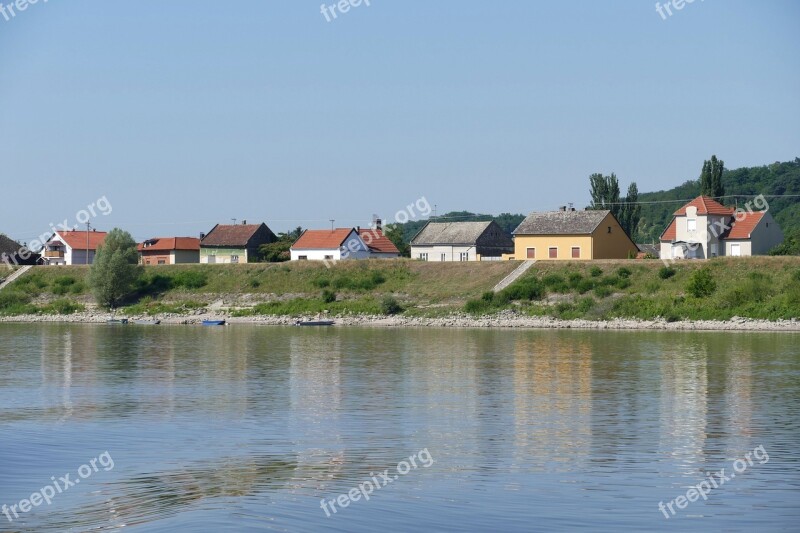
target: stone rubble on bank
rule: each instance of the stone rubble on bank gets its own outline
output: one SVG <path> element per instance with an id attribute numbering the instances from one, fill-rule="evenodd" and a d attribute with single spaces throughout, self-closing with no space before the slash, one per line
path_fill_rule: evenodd
<path id="1" fill-rule="evenodd" d="M 796 319 L 771 321 L 735 317 L 728 321 L 699 320 L 669 322 L 663 319 L 652 320 L 616 319 L 605 321 L 594 321 L 581 319 L 561 320 L 550 317 L 534 317 L 518 315 L 512 311 L 505 311 L 492 316 L 476 317 L 465 314 L 454 314 L 449 316 L 433 318 L 371 315 L 346 315 L 325 317 L 335 320 L 336 326 L 407 327 L 483 328 L 578 329 L 603 330 L 684 330 L 709 331 L 800 331 L 800 322 Z M 298 317 L 284 316 L 266 316 L 232 317 L 223 312 L 213 314 L 198 312 L 192 314 L 165 314 L 154 317 L 140 316 L 125 317 L 130 320 L 159 318 L 163 324 L 199 324 L 206 319 L 225 319 L 230 324 L 292 325 L 298 320 L 316 320 L 317 316 Z M 89 311 L 70 315 L 27 315 L 0 317 L 0 323 L 83 323 L 104 324 L 111 316 L 108 312 Z"/>

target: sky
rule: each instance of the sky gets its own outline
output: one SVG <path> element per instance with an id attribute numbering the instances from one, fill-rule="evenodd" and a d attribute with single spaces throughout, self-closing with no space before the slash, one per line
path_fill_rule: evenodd
<path id="1" fill-rule="evenodd" d="M 405 207 L 423 198 L 441 214 L 455 209 L 494 214 L 551 210 L 571 202 L 580 207 L 589 203 L 588 178 L 593 172 L 616 173 L 624 190 L 635 180 L 641 192 L 667 189 L 698 177 L 703 160 L 716 153 L 732 169 L 800 158 L 800 2 L 793 0 L 695 0 L 660 16 L 653 1 L 507 0 L 502 2 L 437 0 L 375 0 L 325 18 L 319 0 L 168 1 L 44 0 L 9 15 L 8 0 L 0 0 L 7 11 L 0 10 L 0 231 L 26 243 L 66 220 L 68 226 L 88 217 L 80 212 L 103 198 L 110 209 L 88 218 L 99 231 L 121 226 L 139 240 L 160 236 L 195 236 L 231 219 L 266 223 L 276 232 L 296 228 L 368 225 L 374 213 L 391 223 Z"/>

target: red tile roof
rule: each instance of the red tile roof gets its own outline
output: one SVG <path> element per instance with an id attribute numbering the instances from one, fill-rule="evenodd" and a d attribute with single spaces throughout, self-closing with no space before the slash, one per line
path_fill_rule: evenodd
<path id="1" fill-rule="evenodd" d="M 200 239 L 191 237 L 169 237 L 165 238 L 154 238 L 137 245 L 138 252 L 147 251 L 165 251 L 180 250 L 199 251 L 200 245 Z M 149 243 L 149 246 L 144 245 Z"/>
<path id="2" fill-rule="evenodd" d="M 371 251 L 379 253 L 399 254 L 399 251 L 392 241 L 381 232 L 383 231 L 376 229 L 360 229 L 359 234 L 370 249 Z"/>
<path id="3" fill-rule="evenodd" d="M 339 249 L 353 230 L 353 228 L 338 228 L 334 230 L 306 230 L 292 246 L 292 249 Z"/>
<path id="4" fill-rule="evenodd" d="M 248 224 L 226 225 L 217 224 L 202 240 L 201 243 L 203 247 L 224 246 L 236 246 L 245 247 L 256 232 L 263 224 Z"/>
<path id="5" fill-rule="evenodd" d="M 674 217 L 667 229 L 663 232 L 660 238 L 661 241 L 672 242 L 676 240 L 677 233 L 676 224 L 676 220 Z"/>
<path id="6" fill-rule="evenodd" d="M 82 250 L 86 250 L 87 242 L 87 231 L 59 231 L 55 233 L 69 246 L 73 249 Z M 88 240 L 89 250 L 96 250 L 99 245 L 103 242 L 107 234 L 106 232 L 88 231 Z"/>
<path id="7" fill-rule="evenodd" d="M 679 209 L 679 210 L 674 213 L 675 216 L 681 216 L 686 215 L 686 209 L 691 206 L 697 208 L 697 215 L 730 215 L 734 213 L 734 208 L 729 208 L 724 206 L 710 197 L 706 196 L 699 196 Z"/>
<path id="8" fill-rule="evenodd" d="M 753 212 L 751 213 L 744 213 L 745 217 L 740 221 L 736 221 L 735 218 L 730 230 L 720 238 L 727 240 L 737 240 L 750 239 L 752 232 L 764 216 L 764 212 Z"/>

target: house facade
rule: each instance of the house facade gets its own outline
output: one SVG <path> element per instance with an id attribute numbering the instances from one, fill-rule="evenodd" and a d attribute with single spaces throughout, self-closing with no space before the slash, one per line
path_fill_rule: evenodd
<path id="1" fill-rule="evenodd" d="M 623 259 L 636 256 L 638 248 L 624 230 L 614 215 L 608 210 L 589 210 L 579 211 L 563 208 L 559 211 L 531 213 L 514 231 L 514 255 L 508 259 L 525 260 L 574 260 Z"/>
<path id="2" fill-rule="evenodd" d="M 106 232 L 93 231 L 57 231 L 45 242 L 41 251 L 41 262 L 46 265 L 83 265 L 92 264 L 98 248 L 107 236 Z"/>
<path id="3" fill-rule="evenodd" d="M 256 262 L 259 256 L 259 246 L 277 241 L 277 237 L 264 223 L 258 224 L 247 224 L 245 220 L 242 224 L 232 225 L 217 225 L 207 234 L 202 236 L 200 240 L 199 258 L 201 263 L 208 264 L 230 264 Z"/>
<path id="4" fill-rule="evenodd" d="M 500 260 L 504 254 L 512 253 L 514 246 L 511 236 L 494 221 L 483 222 L 428 222 L 411 241 L 411 258 L 434 262 L 475 261 L 481 261 Z"/>
<path id="5" fill-rule="evenodd" d="M 137 249 L 140 259 L 140 264 L 147 265 L 167 265 L 200 263 L 200 239 L 191 237 L 167 237 L 165 238 L 151 238 L 137 245 Z"/>
<path id="6" fill-rule="evenodd" d="M 290 256 L 292 261 L 314 260 L 319 261 L 331 261 L 369 259 L 371 255 L 370 248 L 361 237 L 357 228 L 338 228 L 330 230 L 306 230 L 291 247 Z"/>
<path id="7" fill-rule="evenodd" d="M 778 224 L 768 211 L 745 211 L 725 206 L 707 196 L 699 196 L 675 212 L 672 221 L 662 234 L 660 239 L 662 259 L 705 259 L 720 256 L 739 256 L 764 255 L 783 241 L 783 234 Z"/>

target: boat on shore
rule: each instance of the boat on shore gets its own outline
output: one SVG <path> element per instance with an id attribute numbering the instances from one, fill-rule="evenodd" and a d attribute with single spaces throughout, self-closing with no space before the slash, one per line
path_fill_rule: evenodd
<path id="1" fill-rule="evenodd" d="M 225 320 L 203 320 L 202 323 L 203 326 L 223 326 L 227 323 L 226 322 Z"/>
<path id="2" fill-rule="evenodd" d="M 140 319 L 142 320 L 136 320 L 133 322 L 137 325 L 158 325 L 162 322 L 161 321 L 157 319 L 150 320 L 144 319 Z"/>
<path id="3" fill-rule="evenodd" d="M 294 325 L 297 326 L 334 326 L 334 320 L 313 320 L 305 321 L 297 320 Z"/>
<path id="4" fill-rule="evenodd" d="M 107 322 L 108 325 L 127 325 L 129 321 L 128 320 L 127 318 L 124 318 L 120 319 L 108 319 Z"/>

